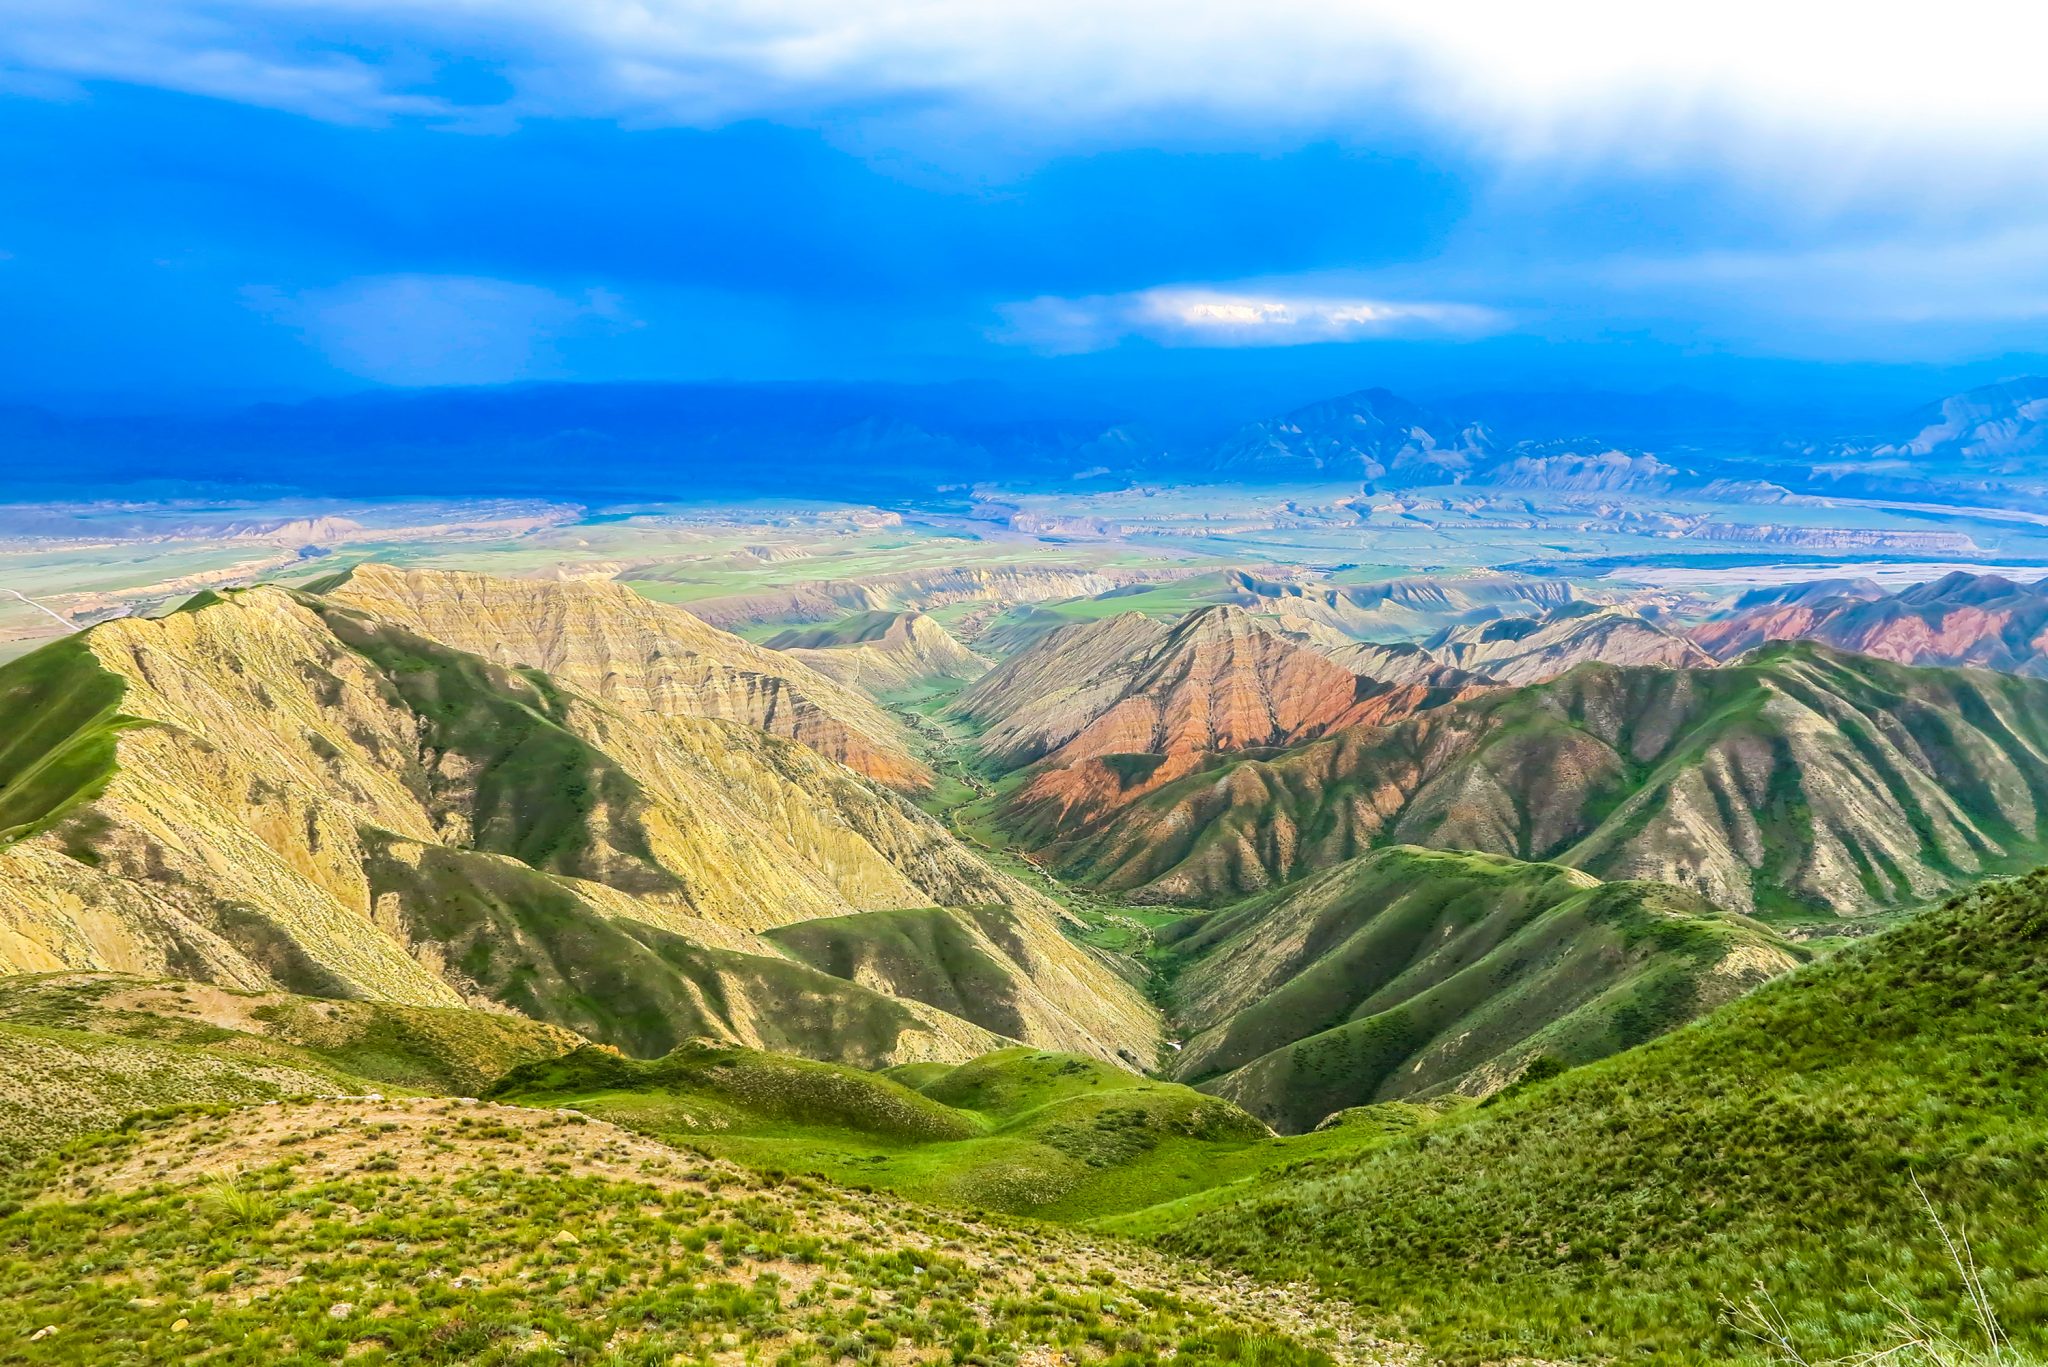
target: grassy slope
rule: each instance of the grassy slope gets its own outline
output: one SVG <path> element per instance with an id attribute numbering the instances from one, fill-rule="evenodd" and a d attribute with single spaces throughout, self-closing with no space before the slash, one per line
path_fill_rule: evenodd
<path id="1" fill-rule="evenodd" d="M 805 921 L 767 931 L 764 936 L 800 961 L 842 980 L 892 983 L 897 992 L 1010 1037 L 1022 1037 L 1028 1027 L 1015 1002 L 1019 994 L 1010 969 L 979 946 L 961 918 L 972 914 L 932 908 L 871 912 Z M 1000 935 L 1007 912 L 992 908 L 982 914 Z"/>
<path id="2" fill-rule="evenodd" d="M 642 1056 L 660 1056 L 694 1035 L 732 1036 L 732 1012 L 745 1000 L 785 1002 L 787 1007 L 760 1021 L 766 1043 L 800 1054 L 830 1053 L 857 1063 L 879 1063 L 916 1019 L 900 1002 L 795 962 L 701 946 L 649 925 L 611 919 L 577 895 L 572 886 L 514 861 L 457 850 L 388 842 L 373 845 L 367 865 L 373 897 L 396 891 L 418 937 L 445 945 L 450 965 L 513 1009 Z"/>
<path id="3" fill-rule="evenodd" d="M 1966 1224 L 2009 1327 L 2036 1350 L 2048 1336 L 2048 1041 L 2041 1024 L 2048 969 L 2048 871 L 1987 888 L 1765 988 L 1696 1025 L 1391 1143 L 1356 1161 L 1316 1164 L 1203 1209 L 1153 1211 L 1131 1223 L 1172 1247 L 1278 1278 L 1312 1278 L 1449 1348 L 1625 1355 L 1631 1361 L 1724 1362 L 1742 1346 L 1719 1317 L 1721 1298 L 1739 1299 L 1761 1282 L 1812 1356 L 1870 1346 L 1888 1320 L 1887 1293 L 1939 1309 L 1957 1304 L 1953 1274 L 1910 1184 L 1919 1179 L 1939 1209 Z"/>
<path id="4" fill-rule="evenodd" d="M 1666 884 L 1623 882 L 1589 888 L 1582 873 L 1500 857 L 1396 847 L 1376 852 L 1221 912 L 1186 919 L 1163 930 L 1178 1017 L 1196 1032 L 1175 1073 L 1237 1102 L 1283 1130 L 1304 1130 L 1341 1107 L 1453 1090 L 1492 1091 L 1537 1056 L 1577 1065 L 1633 1046 L 1725 1000 L 1754 980 L 1723 982 L 1711 972 L 1733 949 L 1752 948 L 1789 967 L 1796 951 L 1767 929 Z"/>
<path id="5" fill-rule="evenodd" d="M 280 992 L 241 992 L 205 984 L 97 973 L 47 973 L 0 978 L 0 1022 L 208 1047 L 218 1054 L 339 1070 L 354 1077 L 422 1092 L 474 1094 L 520 1063 L 558 1056 L 585 1043 L 568 1030 L 507 1013 L 306 997 Z"/>
<path id="6" fill-rule="evenodd" d="M 474 1093 L 518 1063 L 557 1055 L 577 1043 L 568 1033 L 524 1019 L 463 1010 L 313 1000 L 282 993 L 232 993 L 211 986 L 96 974 L 61 973 L 0 977 L 0 1071 L 7 1105 L 0 1106 L 0 1157 L 19 1162 L 83 1134 L 112 1128 L 131 1113 L 178 1104 L 257 1101 L 308 1093 L 357 1093 L 382 1088 L 431 1093 Z"/>
<path id="7" fill-rule="evenodd" d="M 561 725 L 562 704 L 551 681 L 539 671 L 503 667 L 341 608 L 315 595 L 301 597 L 345 643 L 377 665 L 400 703 L 422 718 L 422 747 L 428 759 L 410 779 L 434 803 L 455 803 L 470 814 L 475 847 L 514 857 L 536 868 L 590 878 L 639 894 L 673 890 L 677 880 L 654 861 L 636 813 L 643 800 L 638 784 L 609 758 Z M 443 795 L 438 758 L 447 753 L 462 758 L 463 793 Z M 605 831 L 604 849 L 592 833 Z"/>
<path id="8" fill-rule="evenodd" d="M 118 712 L 126 685 L 94 659 L 81 634 L 53 642 L 0 668 L 0 715 L 7 723 L 0 737 L 0 846 L 43 830 L 99 793 L 115 772 L 115 742 L 120 729 L 137 723 Z"/>
<path id="9" fill-rule="evenodd" d="M 498 1094 L 531 1105 L 564 1105 L 759 1168 L 809 1173 L 845 1184 L 878 1188 L 938 1204 L 1079 1221 L 1162 1202 L 1316 1154 L 1356 1148 L 1370 1136 L 1360 1129 L 1279 1141 L 1238 1108 L 1174 1084 L 1152 1081 L 1076 1056 L 1012 1048 L 958 1066 L 916 1064 L 878 1074 L 740 1050 L 694 1046 L 651 1064 L 590 1052 L 514 1071 Z"/>
<path id="10" fill-rule="evenodd" d="M 757 1178 L 576 1116 L 437 1101 L 312 1102 L 157 1120 L 75 1149 L 7 1185 L 30 1201 L 0 1201 L 0 1362 L 95 1366 L 143 1362 L 433 1364 L 583 1363 L 638 1367 L 677 1363 L 953 1362 L 985 1367 L 1077 1359 L 1134 1367 L 1170 1356 L 1187 1367 L 1331 1367 L 1331 1356 L 1304 1341 L 1322 1317 L 1298 1301 L 1263 1305 L 1202 1273 L 1058 1231 L 996 1227 L 804 1182 Z"/>

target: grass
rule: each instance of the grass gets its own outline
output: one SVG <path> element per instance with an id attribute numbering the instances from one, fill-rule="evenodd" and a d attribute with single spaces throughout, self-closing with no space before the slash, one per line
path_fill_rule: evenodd
<path id="1" fill-rule="evenodd" d="M 372 833 L 365 863 L 372 899 L 394 892 L 414 936 L 443 946 L 451 966 L 493 998 L 520 1012 L 643 1057 L 660 1056 L 691 1038 L 758 1038 L 770 1047 L 802 1054 L 829 1053 L 864 1065 L 889 1061 L 905 1031 L 918 1027 L 917 1016 L 902 1002 L 791 960 L 707 947 L 643 922 L 608 916 L 563 881 L 513 861 L 439 846 L 412 846 Z M 760 1000 L 779 1003 L 771 1013 L 751 1009 Z"/>
<path id="2" fill-rule="evenodd" d="M 1755 953 L 1763 963 L 1789 967 L 1801 953 L 1762 927 L 1668 884 L 1624 882 L 1593 886 L 1583 873 L 1495 856 L 1391 846 L 1222 911 L 1187 918 L 1161 932 L 1163 947 L 1154 958 L 1169 981 L 1166 1004 L 1191 1037 L 1174 1074 L 1228 1096 L 1283 1130 L 1308 1129 L 1334 1110 L 1380 1100 L 1495 1089 L 1538 1060 L 1574 1065 L 1605 1056 L 1667 1030 L 1752 985 L 1763 968 L 1732 977 L 1716 972 L 1732 953 Z"/>
<path id="3" fill-rule="evenodd" d="M 0 1022 L 166 1044 L 202 1046 L 210 1057 L 289 1066 L 317 1073 L 335 1071 L 366 1083 L 430 1093 L 474 1094 L 517 1064 L 564 1053 L 584 1042 L 568 1031 L 509 1013 L 312 998 L 281 992 L 245 992 L 208 985 L 109 974 L 53 973 L 0 977 Z"/>
<path id="4" fill-rule="evenodd" d="M 673 892 L 680 884 L 654 857 L 639 818 L 645 799 L 637 782 L 614 761 L 563 726 L 563 704 L 552 681 L 535 669 L 508 669 L 331 604 L 317 595 L 301 596 L 345 644 L 375 663 L 400 703 L 421 718 L 421 762 L 407 780 L 432 807 L 460 800 L 471 823 L 473 847 L 511 856 L 535 868 L 601 881 L 634 893 Z M 459 788 L 441 776 L 445 769 L 460 770 Z M 443 756 L 459 757 L 460 765 L 444 765 Z M 604 831 L 602 848 L 593 832 Z"/>
<path id="5" fill-rule="evenodd" d="M 116 767 L 116 743 L 120 730 L 143 723 L 120 713 L 125 682 L 99 664 L 82 635 L 71 635 L 0 666 L 0 715 L 8 721 L 0 740 L 0 847 L 49 828 L 97 796 L 112 778 Z"/>
<path id="6" fill-rule="evenodd" d="M 317 1103 L 146 1118 L 118 1134 L 76 1145 L 19 1180 L 0 1216 L 0 1361 L 80 1367 L 171 1360 L 237 1364 L 359 1363 L 570 1364 L 641 1367 L 682 1362 L 821 1364 L 909 1361 L 1002 1367 L 1059 1356 L 1130 1367 L 1170 1357 L 1190 1367 L 1328 1367 L 1347 1341 L 1332 1322 L 1314 1342 L 1309 1300 L 1280 1304 L 1214 1275 L 1067 1235 L 972 1221 L 685 1155 L 576 1115 L 431 1102 Z"/>
<path id="7" fill-rule="evenodd" d="M 590 1051 L 514 1071 L 495 1094 L 532 1106 L 565 1106 L 762 1170 L 795 1172 L 947 1206 L 1078 1222 L 1176 1199 L 1304 1158 L 1358 1148 L 1383 1138 L 1367 1126 L 1281 1141 L 1236 1107 L 1177 1085 L 1144 1079 L 1095 1060 L 1016 1047 L 960 1065 L 913 1064 L 880 1074 L 736 1049 L 690 1046 L 663 1060 L 640 1063 Z"/>
<path id="8" fill-rule="evenodd" d="M 1125 1223 L 1173 1248 L 1281 1279 L 1309 1278 L 1461 1360 L 1518 1353 L 1698 1364 L 1769 1355 L 1728 1321 L 1719 1297 L 1760 1284 L 1803 1352 L 1821 1358 L 1881 1348 L 1901 1305 L 1941 1332 L 1960 1336 L 1971 1318 L 1913 1192 L 1917 1182 L 1939 1210 L 1967 1220 L 1986 1283 L 2019 1352 L 2039 1354 L 2048 1336 L 2048 1054 L 2039 1018 L 2048 979 L 2048 871 L 1986 888 L 1771 985 L 1690 1027 L 1380 1146 L 1353 1160 L 1321 1163 L 1237 1190 L 1228 1201 L 1189 1212 L 1153 1211 Z"/>

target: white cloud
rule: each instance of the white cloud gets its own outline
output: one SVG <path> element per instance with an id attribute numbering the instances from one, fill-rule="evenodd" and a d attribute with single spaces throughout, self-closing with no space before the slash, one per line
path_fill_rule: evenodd
<path id="1" fill-rule="evenodd" d="M 1101 350 L 1131 337 L 1169 345 L 1215 347 L 1281 346 L 1424 334 L 1476 336 L 1496 332 L 1508 325 L 1505 317 L 1494 310 L 1467 304 L 1350 297 L 1199 286 L 1164 286 L 1131 293 L 1074 298 L 1044 297 L 1007 304 L 1000 309 L 1004 324 L 992 334 L 999 340 L 1058 354 Z"/>
<path id="2" fill-rule="evenodd" d="M 597 288 L 572 297 L 526 283 L 467 276 L 394 275 L 355 279 L 333 287 L 293 293 L 257 286 L 244 292 L 251 306 L 301 333 L 341 371 L 393 386 L 489 384 L 561 375 L 559 344 L 572 336 L 633 326 L 617 296 Z"/>
<path id="3" fill-rule="evenodd" d="M 418 91 L 427 57 L 385 68 L 346 53 L 355 32 L 391 34 L 390 52 L 483 52 L 503 60 L 521 110 L 705 123 L 932 103 L 982 110 L 1010 127 L 1058 136 L 1133 120 L 1292 127 L 1337 134 L 1389 116 L 1429 123 L 1508 159 L 1619 156 L 1652 163 L 1714 155 L 1851 179 L 1903 151 L 1964 156 L 1972 164 L 2039 151 L 2048 135 L 2048 88 L 2037 68 L 2048 39 L 2048 6 L 2021 0 L 1952 0 L 1938 9 L 1898 0 L 1851 5 L 1797 0 L 1552 0 L 1476 0 L 1435 6 L 1400 0 L 706 0 L 0 0 L 0 66 L 165 85 L 337 118 L 449 111 Z"/>

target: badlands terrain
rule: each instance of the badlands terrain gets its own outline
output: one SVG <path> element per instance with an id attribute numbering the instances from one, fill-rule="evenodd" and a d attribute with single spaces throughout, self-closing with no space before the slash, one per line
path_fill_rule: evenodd
<path id="1" fill-rule="evenodd" d="M 1648 467 L 1402 441 L 1367 494 L 1309 485 L 1048 496 L 991 492 L 951 503 L 72 505 L 12 509 L 0 561 L 16 587 L 0 695 L 0 1144 L 12 1177 L 0 1200 L 0 1360 L 1130 1363 L 1718 1362 L 1885 1351 L 1901 1322 L 1964 1337 L 1992 1304 L 2018 1344 L 2044 1337 L 2039 1003 L 2048 836 L 2048 573 L 2027 539 L 1699 536 L 1631 519 Z M 1224 474 L 1354 459 L 1314 439 L 1310 414 L 1245 441 Z M 1515 480 L 1586 513 L 1498 525 Z M 1886 522 L 1866 504 L 1797 504 L 1801 518 Z M 1685 547 L 1617 570 L 1613 553 L 1650 536 Z M 1487 493 L 1425 493 L 1450 471 L 1483 476 Z M 1958 1275 L 1942 1238 L 1966 1228 L 1974 1261 Z"/>

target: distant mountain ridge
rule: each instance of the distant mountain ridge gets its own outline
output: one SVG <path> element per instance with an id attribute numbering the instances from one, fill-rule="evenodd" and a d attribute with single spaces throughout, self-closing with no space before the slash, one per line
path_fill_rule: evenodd
<path id="1" fill-rule="evenodd" d="M 1746 595 L 1728 617 L 1698 625 L 1690 633 L 1703 649 L 1724 660 L 1776 640 L 1807 639 L 1905 664 L 1972 666 L 2048 679 L 2048 578 L 2025 584 L 2000 576 L 1959 572 L 1888 595 L 1874 585 L 1831 582 L 1786 592 Z"/>

